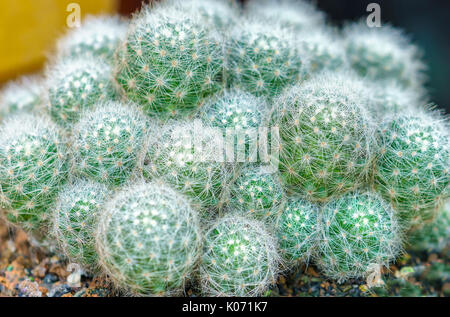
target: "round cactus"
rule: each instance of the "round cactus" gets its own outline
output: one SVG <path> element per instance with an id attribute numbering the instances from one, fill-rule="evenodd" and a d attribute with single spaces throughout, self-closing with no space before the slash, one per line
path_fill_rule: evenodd
<path id="1" fill-rule="evenodd" d="M 236 210 L 241 214 L 255 217 L 262 220 L 273 220 L 279 212 L 285 196 L 277 174 L 266 170 L 260 166 L 250 166 L 243 169 L 235 181 L 230 187 L 230 208 Z"/>
<path id="2" fill-rule="evenodd" d="M 375 187 L 393 206 L 407 226 L 413 225 L 417 222 L 431 218 L 445 199 L 449 197 L 450 169 L 449 129 L 446 121 L 433 114 L 421 113 L 417 111 L 413 114 L 402 114 L 388 118 L 381 127 L 378 134 L 379 148 L 375 173 Z"/>
<path id="3" fill-rule="evenodd" d="M 309 29 L 299 34 L 301 41 L 301 56 L 306 56 L 308 63 L 308 73 L 316 73 L 325 70 L 334 71 L 342 69 L 346 66 L 346 57 L 342 41 L 335 32 L 324 27 L 311 31 Z"/>
<path id="4" fill-rule="evenodd" d="M 306 1 L 300 0 L 250 0 L 246 5 L 246 11 L 251 15 L 258 16 L 267 21 L 272 22 L 268 25 L 275 23 L 280 23 L 284 26 L 292 28 L 297 32 L 300 31 L 306 31 L 320 27 L 325 23 L 325 14 Z"/>
<path id="5" fill-rule="evenodd" d="M 203 23 L 201 17 L 193 12 L 186 13 L 181 6 L 159 4 L 152 8 L 146 7 L 133 19 L 126 39 L 118 52 L 116 71 L 116 79 L 124 94 L 130 99 L 140 105 L 147 114 L 162 117 L 180 116 L 190 114 L 203 104 L 204 100 L 221 89 L 224 55 L 220 37 L 210 31 L 208 26 Z"/>
<path id="6" fill-rule="evenodd" d="M 224 185 L 229 181 L 233 174 L 229 166 L 225 164 L 222 151 L 223 147 L 223 136 L 198 120 L 194 121 L 174 121 L 157 128 L 150 138 L 144 169 L 144 175 L 148 178 L 162 178 L 182 193 L 190 197 L 195 205 L 202 210 L 219 206 Z"/>
<path id="7" fill-rule="evenodd" d="M 91 58 L 68 58 L 62 60 L 51 67 L 47 72 L 47 83 L 49 99 L 49 111 L 51 116 L 54 121 L 66 127 L 78 121 L 82 112 L 92 107 L 98 102 L 102 100 L 107 100 L 115 96 L 114 89 L 111 78 L 111 67 L 99 59 Z"/>
<path id="8" fill-rule="evenodd" d="M 200 273 L 203 293 L 208 296 L 261 296 L 271 284 L 275 282 L 278 271 L 279 258 L 275 241 L 265 229 L 262 223 L 235 215 L 230 215 L 217 221 L 205 234 L 204 251 L 200 268 Z"/>
<path id="9" fill-rule="evenodd" d="M 364 108 L 368 107 L 370 99 L 364 86 L 349 74 L 343 73 L 324 73 L 288 90 L 279 98 L 278 103 L 272 114 L 273 123 L 279 130 L 280 138 L 279 167 L 282 179 L 288 190 L 316 201 L 325 201 L 342 194 L 361 185 L 366 179 L 367 173 L 372 162 L 373 143 L 373 128 L 368 113 Z"/>
<path id="10" fill-rule="evenodd" d="M 381 80 L 394 80 L 403 86 L 412 87 L 420 87 L 424 80 L 423 71 L 425 67 L 420 58 L 420 54 L 418 50 L 401 31 L 386 25 L 379 28 L 369 28 L 365 22 L 362 22 L 348 25 L 344 31 L 346 42 L 346 48 L 348 60 L 351 66 L 361 75 L 372 79 Z"/>
<path id="11" fill-rule="evenodd" d="M 303 263 L 307 263 L 312 255 L 316 248 L 319 229 L 318 217 L 320 211 L 318 206 L 300 198 L 293 197 L 289 199 L 283 207 L 282 211 L 277 220 L 276 227 L 276 231 L 279 242 L 279 247 L 284 258 L 288 262 L 292 264 Z"/>
<path id="12" fill-rule="evenodd" d="M 148 131 L 148 124 L 145 116 L 133 105 L 112 101 L 108 101 L 97 105 L 95 109 L 84 114 L 78 123 L 74 128 L 73 139 L 74 165 L 77 173 L 89 179 L 113 186 L 119 186 L 128 181 L 136 169 L 142 169 L 145 154 Z"/>
<path id="13" fill-rule="evenodd" d="M 101 216 L 96 239 L 100 262 L 102 266 L 116 285 L 129 291 L 135 295 L 168 295 L 181 292 L 186 280 L 192 272 L 198 259 L 201 243 L 201 237 L 197 213 L 183 196 L 163 184 L 151 183 L 138 183 L 122 190 L 105 206 L 105 213 Z"/>
<path id="14" fill-rule="evenodd" d="M 23 77 L 16 81 L 10 82 L 4 87 L 0 93 L 0 121 L 14 114 L 24 112 L 31 112 L 42 106 L 43 100 L 43 91 L 41 82 L 42 80 L 36 76 L 29 77 Z"/>
<path id="15" fill-rule="evenodd" d="M 448 202 L 432 222 L 425 223 L 422 227 L 411 233 L 408 240 L 408 249 L 415 251 L 431 251 L 435 250 L 440 252 L 450 245 L 450 202 Z"/>
<path id="16" fill-rule="evenodd" d="M 165 3 L 179 6 L 183 11 L 189 12 L 200 15 L 205 24 L 207 24 L 219 30 L 225 30 L 234 23 L 237 19 L 237 13 L 233 5 L 232 1 L 222 0 L 166 0 Z"/>
<path id="17" fill-rule="evenodd" d="M 258 96 L 268 98 L 272 98 L 278 94 L 288 85 L 302 78 L 304 62 L 300 54 L 299 44 L 292 30 L 276 23 L 268 25 L 266 21 L 254 19 L 250 19 L 244 21 L 232 29 L 230 38 L 227 44 L 227 56 L 226 73 L 228 84 Z"/>
<path id="18" fill-rule="evenodd" d="M 44 118 L 27 114 L 19 114 L 4 121 L 0 129 L 0 187 L 0 203 L 7 211 L 6 216 L 8 221 L 21 227 L 30 232 L 37 232 L 44 229 L 47 223 L 48 217 L 47 209 L 53 201 L 54 197 L 60 189 L 67 177 L 68 169 L 66 148 L 61 142 L 58 130 L 53 124 Z"/>
<path id="19" fill-rule="evenodd" d="M 87 16 L 83 22 L 81 27 L 69 31 L 58 43 L 58 52 L 61 57 L 75 57 L 79 56 L 96 57 L 101 58 L 110 63 L 113 61 L 114 53 L 119 44 L 125 37 L 127 28 L 127 24 L 117 16 Z"/>
<path id="20" fill-rule="evenodd" d="M 58 195 L 54 208 L 52 218 L 52 235 L 58 243 L 60 248 L 70 261 L 81 265 L 86 269 L 94 272 L 98 265 L 97 253 L 95 249 L 95 240 L 94 235 L 98 222 L 99 217 L 108 194 L 106 185 L 80 179 L 75 181 L 71 184 L 67 184 Z"/>
<path id="21" fill-rule="evenodd" d="M 394 260 L 401 250 L 401 233 L 392 208 L 388 205 L 377 195 L 370 193 L 350 193 L 325 205 L 322 211 L 316 263 L 326 276 L 339 282 L 343 282 L 351 278 L 366 278 L 371 279 L 379 274 L 381 269 Z M 369 281 L 375 284 L 380 281 Z"/>

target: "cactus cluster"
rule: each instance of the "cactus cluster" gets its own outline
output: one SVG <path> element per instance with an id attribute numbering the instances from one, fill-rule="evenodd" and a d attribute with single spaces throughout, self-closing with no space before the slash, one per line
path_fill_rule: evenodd
<path id="1" fill-rule="evenodd" d="M 306 2 L 250 0 L 241 12 L 225 0 L 168 0 L 146 6 L 128 22 L 115 17 L 90 17 L 59 41 L 55 58 L 47 68 L 43 83 L 23 79 L 4 88 L 0 97 L 0 207 L 3 219 L 30 232 L 38 241 L 57 241 L 59 253 L 92 273 L 107 276 L 124 295 L 182 295 L 186 285 L 206 296 L 263 296 L 282 270 L 301 269 L 313 264 L 330 280 L 366 279 L 368 286 L 380 284 L 381 271 L 395 260 L 409 240 L 410 248 L 439 248 L 448 243 L 448 212 L 438 212 L 450 193 L 450 167 L 449 128 L 447 118 L 423 105 L 428 101 L 423 82 L 423 66 L 416 47 L 392 26 L 371 29 L 357 22 L 340 31 L 327 24 L 324 15 Z"/>
<path id="2" fill-rule="evenodd" d="M 450 164 L 449 131 L 448 125 L 432 113 L 416 113 L 395 115 L 387 119 L 380 128 L 378 134 L 379 149 L 375 172 L 375 187 L 386 199 L 392 203 L 402 220 L 406 221 L 410 225 L 419 224 L 424 220 L 431 219 L 442 203 L 450 194 L 449 190 L 450 176 L 449 170 Z"/>
<path id="3" fill-rule="evenodd" d="M 59 124 L 66 126 L 72 125 L 78 121 L 83 111 L 92 108 L 100 100 L 106 100 L 114 98 L 114 89 L 111 75 L 112 71 L 111 66 L 101 60 L 93 58 L 76 58 L 68 58 L 58 61 L 51 67 L 47 70 L 47 81 L 49 104 L 49 112 L 53 120 Z"/>
<path id="4" fill-rule="evenodd" d="M 84 268 L 93 271 L 97 269 L 98 265 L 97 253 L 95 249 L 95 239 L 94 235 L 103 205 L 108 196 L 108 190 L 105 185 L 81 179 L 77 179 L 70 184 L 66 184 L 60 191 L 56 200 L 52 215 L 52 223 L 51 234 L 58 243 L 61 250 L 72 263 L 76 263 L 80 265 Z"/>
<path id="5" fill-rule="evenodd" d="M 279 127 L 280 140 L 279 165 L 281 176 L 288 190 L 301 195 L 311 200 L 324 201 L 358 187 L 365 181 L 372 162 L 373 150 L 373 127 L 369 116 L 365 108 L 369 105 L 370 99 L 366 91 L 359 81 L 348 74 L 332 73 L 323 73 L 308 80 L 301 85 L 297 85 L 286 91 L 277 101 L 272 113 L 272 122 Z"/>
<path id="6" fill-rule="evenodd" d="M 136 295 L 167 295 L 181 292 L 184 282 L 191 273 L 197 260 L 201 243 L 199 221 L 197 213 L 190 205 L 188 200 L 175 191 L 163 184 L 157 183 L 138 183 L 120 190 L 112 200 L 108 202 L 105 209 L 106 215 L 101 218 L 96 238 L 100 261 L 112 279 L 119 285 Z"/>
<path id="7" fill-rule="evenodd" d="M 126 35 L 127 25 L 120 17 L 116 16 L 99 16 L 101 17 L 87 16 L 80 27 L 74 29 L 66 34 L 58 43 L 58 47 L 57 51 L 61 58 L 69 57 L 73 58 L 83 56 L 94 57 L 98 57 L 112 64 L 115 50 Z"/>
<path id="8" fill-rule="evenodd" d="M 29 113 L 38 110 L 43 106 L 43 96 L 44 90 L 42 87 L 42 78 L 35 76 L 26 76 L 28 77 L 23 77 L 18 80 L 8 83 L 0 92 L 0 121 L 18 113 Z"/>
<path id="9" fill-rule="evenodd" d="M 267 289 L 269 285 L 274 283 L 277 273 L 280 260 L 276 248 L 276 241 L 258 221 L 231 215 L 220 219 L 205 233 L 204 244 L 204 251 L 200 268 L 200 272 L 202 283 L 202 293 L 209 296 L 256 296 L 261 294 Z"/>
<path id="10" fill-rule="evenodd" d="M 178 5 L 162 4 L 151 9 L 146 7 L 132 22 L 126 39 L 120 47 L 117 58 L 115 77 L 124 95 L 141 106 L 147 114 L 162 117 L 170 117 L 190 114 L 203 104 L 206 99 L 221 89 L 221 83 L 223 79 L 223 64 L 224 54 L 220 36 L 216 34 L 206 25 L 202 21 L 198 14 L 188 14 Z"/>
<path id="11" fill-rule="evenodd" d="M 0 202 L 2 207 L 8 211 L 6 217 L 9 222 L 21 226 L 28 231 L 34 233 L 44 229 L 48 223 L 48 215 L 45 210 L 52 204 L 54 196 L 65 181 L 68 174 L 67 149 L 61 141 L 60 135 L 57 127 L 47 119 L 29 114 L 19 114 L 5 121 L 0 130 Z"/>
<path id="12" fill-rule="evenodd" d="M 134 105 L 113 101 L 97 104 L 94 110 L 85 113 L 73 130 L 73 151 L 75 172 L 80 175 L 111 186 L 119 186 L 128 181 L 136 169 L 142 170 L 149 127 L 145 117 Z"/>

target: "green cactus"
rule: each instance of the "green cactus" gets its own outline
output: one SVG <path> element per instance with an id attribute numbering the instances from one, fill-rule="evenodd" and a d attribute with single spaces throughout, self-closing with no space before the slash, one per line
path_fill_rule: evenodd
<path id="1" fill-rule="evenodd" d="M 350 74 L 344 73 L 324 73 L 310 79 L 301 85 L 295 86 L 285 92 L 278 100 L 272 114 L 272 122 L 279 130 L 280 138 L 279 167 L 282 179 L 288 190 L 315 201 L 325 201 L 342 194 L 363 184 L 366 180 L 374 151 L 373 128 L 369 115 L 365 109 L 369 104 L 368 92 L 362 84 Z"/>
<path id="2" fill-rule="evenodd" d="M 292 266 L 294 266 L 299 263 L 307 263 L 314 253 L 317 246 L 318 234 L 320 227 L 318 221 L 320 211 L 318 206 L 300 198 L 292 197 L 284 205 L 276 223 L 276 232 L 279 243 L 279 247 L 284 259 Z"/>
<path id="3" fill-rule="evenodd" d="M 9 222 L 20 226 L 28 232 L 39 233 L 40 230 L 43 236 L 49 217 L 47 210 L 66 179 L 68 172 L 67 151 L 59 136 L 59 132 L 56 126 L 44 117 L 40 117 L 29 114 L 19 114 L 4 121 L 0 129 L 0 183 L 0 202 L 2 207 L 7 210 L 6 217 Z"/>
<path id="4" fill-rule="evenodd" d="M 325 205 L 322 211 L 319 237 L 317 242 L 318 250 L 315 261 L 324 275 L 339 282 L 343 282 L 352 278 L 368 278 L 368 284 L 377 284 L 376 277 L 383 267 L 388 267 L 389 263 L 393 262 L 401 249 L 401 232 L 392 208 L 377 195 L 372 193 L 350 193 Z"/>
<path id="5" fill-rule="evenodd" d="M 308 2 L 301 0 L 250 0 L 246 5 L 246 12 L 250 15 L 258 16 L 265 20 L 270 22 L 270 26 L 274 23 L 280 23 L 286 27 L 293 28 L 296 32 L 307 31 L 323 26 L 325 22 L 325 14 L 316 8 Z"/>
<path id="6" fill-rule="evenodd" d="M 90 271 L 96 271 L 98 264 L 97 253 L 95 249 L 95 232 L 103 205 L 108 195 L 108 191 L 105 185 L 84 180 L 78 179 L 71 184 L 67 184 L 60 192 L 56 200 L 52 216 L 52 235 L 55 239 L 64 255 L 73 263 L 79 264 L 84 268 Z"/>
<path id="7" fill-rule="evenodd" d="M 142 170 L 145 153 L 149 127 L 145 116 L 132 104 L 125 104 L 113 101 L 109 101 L 96 105 L 95 109 L 84 114 L 73 130 L 73 151 L 75 172 L 83 177 L 112 186 L 119 186 L 128 181 L 136 170 Z"/>
<path id="8" fill-rule="evenodd" d="M 203 210 L 220 207 L 223 188 L 229 181 L 233 175 L 232 167 L 224 162 L 222 151 L 223 147 L 223 139 L 221 134 L 199 120 L 193 121 L 173 121 L 160 127 L 156 127 L 151 135 L 144 167 L 144 177 L 152 179 L 161 178 L 184 194 L 190 197 L 198 208 Z"/>
<path id="9" fill-rule="evenodd" d="M 55 122 L 65 127 L 69 127 L 78 121 L 83 111 L 91 108 L 100 101 L 114 98 L 115 93 L 111 77 L 111 67 L 100 59 L 85 57 L 87 58 L 69 58 L 61 60 L 47 70 L 47 83 L 49 99 L 49 111 L 52 118 Z"/>
<path id="10" fill-rule="evenodd" d="M 273 222 L 280 211 L 283 201 L 284 203 L 285 195 L 277 174 L 267 170 L 261 166 L 248 166 L 242 170 L 233 184 L 229 187 L 230 193 L 229 204 L 231 209 L 235 210 L 244 216 L 250 216 L 270 222 Z"/>
<path id="11" fill-rule="evenodd" d="M 450 246 L 450 202 L 448 202 L 437 215 L 435 219 L 431 222 L 424 223 L 422 226 L 410 234 L 408 238 L 408 249 L 415 251 L 441 251 Z"/>
<path id="12" fill-rule="evenodd" d="M 202 22 L 201 17 L 193 12 L 186 12 L 179 6 L 162 3 L 152 8 L 146 7 L 132 20 L 127 38 L 119 50 L 116 65 L 116 79 L 124 94 L 130 99 L 140 105 L 148 115 L 163 117 L 170 117 L 187 115 L 193 112 L 204 103 L 205 99 L 222 89 L 222 79 L 224 52 L 221 38 Z"/>
<path id="13" fill-rule="evenodd" d="M 261 296 L 275 280 L 278 272 L 279 256 L 277 252 L 275 240 L 258 221 L 231 214 L 213 224 L 205 234 L 204 249 L 200 270 L 203 294 L 209 296 Z"/>
<path id="14" fill-rule="evenodd" d="M 182 291 L 185 282 L 192 272 L 198 259 L 201 243 L 201 237 L 197 213 L 190 205 L 186 198 L 165 185 L 157 183 L 137 183 L 121 190 L 105 207 L 106 213 L 101 218 L 96 238 L 100 262 L 103 268 L 117 286 L 131 292 L 135 295 L 167 295 L 176 294 Z"/>
<path id="15" fill-rule="evenodd" d="M 424 81 L 423 71 L 425 67 L 421 60 L 421 54 L 416 46 L 410 43 L 410 40 L 399 30 L 387 25 L 381 27 L 372 28 L 366 25 L 365 20 L 360 22 L 348 25 L 344 30 L 344 36 L 346 39 L 346 50 L 348 60 L 353 69 L 363 76 L 377 80 L 394 80 L 404 87 L 411 87 L 416 88 L 421 86 Z"/>
<path id="16" fill-rule="evenodd" d="M 374 179 L 375 179 L 375 187 L 383 196 L 386 200 L 390 201 L 402 220 L 405 227 L 419 224 L 424 220 L 431 219 L 444 200 L 449 197 L 450 172 L 449 174 L 450 165 L 449 130 L 447 122 L 437 114 L 416 111 L 410 114 L 406 113 L 387 118 L 378 131 L 379 148 Z"/>
<path id="17" fill-rule="evenodd" d="M 228 85 L 233 86 L 247 92 L 270 99 L 281 93 L 284 88 L 302 78 L 304 69 L 304 61 L 300 56 L 299 43 L 291 29 L 282 26 L 277 23 L 269 24 L 265 21 L 253 18 L 243 21 L 234 27 L 231 31 L 230 39 L 227 42 L 227 61 L 225 71 L 227 77 Z"/>
<path id="18" fill-rule="evenodd" d="M 81 26 L 70 31 L 62 38 L 58 42 L 57 48 L 59 57 L 76 57 L 80 56 L 93 57 L 97 57 L 102 59 L 109 63 L 113 63 L 114 53 L 120 42 L 125 38 L 127 27 L 127 23 L 118 16 L 87 16 L 84 20 Z"/>
<path id="19" fill-rule="evenodd" d="M 18 113 L 27 112 L 31 112 L 39 109 L 43 103 L 43 94 L 44 90 L 42 87 L 42 79 L 37 76 L 29 76 L 25 77 L 21 77 L 19 80 L 7 83 L 0 93 L 0 122 L 8 117 Z"/>

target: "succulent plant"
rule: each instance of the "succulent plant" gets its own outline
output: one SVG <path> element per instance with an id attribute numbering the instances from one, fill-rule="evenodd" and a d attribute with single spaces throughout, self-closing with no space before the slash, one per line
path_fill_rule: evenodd
<path id="1" fill-rule="evenodd" d="M 303 31 L 298 35 L 301 40 L 301 56 L 305 56 L 308 64 L 308 74 L 312 74 L 317 73 L 323 70 L 335 71 L 344 69 L 347 65 L 345 51 L 343 47 L 343 42 L 338 33 L 326 27 L 316 28 L 314 31 L 308 29 Z"/>
<path id="2" fill-rule="evenodd" d="M 300 56 L 299 42 L 296 38 L 292 30 L 277 23 L 269 24 L 265 21 L 254 18 L 249 18 L 236 25 L 231 31 L 230 38 L 227 42 L 227 60 L 225 70 L 228 85 L 233 86 L 247 92 L 270 99 L 276 96 L 287 86 L 301 79 L 304 74 L 304 60 Z"/>
<path id="3" fill-rule="evenodd" d="M 146 147 L 149 126 L 145 116 L 132 104 L 113 101 L 108 101 L 99 104 L 92 110 L 85 113 L 73 130 L 73 148 L 75 173 L 84 177 L 112 186 L 119 186 L 128 181 L 136 170 L 142 170 Z"/>
<path id="4" fill-rule="evenodd" d="M 235 210 L 244 216 L 249 216 L 268 221 L 273 222 L 280 211 L 283 201 L 284 203 L 285 195 L 277 174 L 267 170 L 263 166 L 248 166 L 244 168 L 229 189 L 230 193 L 229 204 L 231 209 Z"/>
<path id="5" fill-rule="evenodd" d="M 95 249 L 95 239 L 94 235 L 97 228 L 99 218 L 104 204 L 108 196 L 108 190 L 105 185 L 81 179 L 77 179 L 72 183 L 65 186 L 59 193 L 54 206 L 52 217 L 52 227 L 51 231 L 52 235 L 57 242 L 62 252 L 72 263 L 76 263 L 91 271 L 95 271 L 98 266 L 98 262 L 97 253 Z"/>
<path id="6" fill-rule="evenodd" d="M 222 135 L 217 133 L 214 129 L 198 120 L 192 121 L 179 121 L 175 120 L 160 127 L 155 128 L 151 134 L 144 169 L 144 177 L 151 179 L 163 179 L 182 193 L 191 198 L 193 203 L 200 209 L 204 210 L 220 206 L 223 188 L 233 176 L 232 166 L 224 162 L 223 153 L 223 140 Z"/>
<path id="7" fill-rule="evenodd" d="M 69 127 L 78 121 L 83 111 L 91 108 L 97 103 L 103 100 L 113 99 L 116 96 L 111 77 L 112 73 L 111 67 L 100 59 L 86 57 L 84 58 L 68 58 L 61 60 L 47 70 L 47 82 L 49 102 L 49 112 L 53 120 L 64 127 Z"/>
<path id="8" fill-rule="evenodd" d="M 8 117 L 18 113 L 35 111 L 43 104 L 43 96 L 42 79 L 37 76 L 28 76 L 26 77 L 22 77 L 18 80 L 7 83 L 0 93 L 0 121 L 1 121 Z"/>
<path id="9" fill-rule="evenodd" d="M 302 84 L 294 86 L 285 92 L 278 100 L 272 114 L 272 122 L 279 130 L 280 138 L 279 167 L 282 179 L 288 190 L 315 201 L 325 201 L 358 187 L 366 181 L 367 175 L 372 162 L 372 154 L 375 150 L 373 135 L 373 127 L 369 116 L 366 110 L 370 100 L 366 90 L 357 79 L 346 73 L 324 73 L 310 79 Z"/>
<path id="10" fill-rule="evenodd" d="M 125 37 L 127 28 L 127 23 L 118 16 L 87 16 L 84 20 L 81 26 L 70 31 L 58 41 L 58 54 L 62 57 L 70 57 L 74 58 L 79 56 L 96 57 L 101 58 L 107 62 L 112 63 L 115 51 L 119 44 Z"/>
<path id="11" fill-rule="evenodd" d="M 103 268 L 118 287 L 129 291 L 135 295 L 169 295 L 181 292 L 186 280 L 192 272 L 198 259 L 201 243 L 201 237 L 197 213 L 190 205 L 187 199 L 166 185 L 157 183 L 138 183 L 120 190 L 105 207 L 106 213 L 101 217 L 96 238 L 100 262 Z"/>
<path id="12" fill-rule="evenodd" d="M 4 121 L 0 129 L 0 183 L 0 202 L 2 207 L 7 210 L 6 217 L 9 222 L 20 226 L 28 232 L 34 232 L 45 231 L 49 216 L 47 209 L 67 178 L 68 171 L 67 154 L 66 148 L 61 141 L 58 128 L 46 118 L 28 114 L 19 114 Z"/>
<path id="13" fill-rule="evenodd" d="M 259 16 L 263 19 L 272 23 L 280 23 L 284 26 L 292 28 L 297 32 L 302 31 L 306 31 L 323 26 L 325 22 L 325 14 L 315 8 L 315 6 L 308 2 L 301 0 L 250 0 L 246 5 L 246 12 L 251 15 Z"/>
<path id="14" fill-rule="evenodd" d="M 440 252 L 450 246 L 450 202 L 447 202 L 437 215 L 433 221 L 424 223 L 421 227 L 411 233 L 408 239 L 408 249 L 415 251 L 431 251 L 435 250 Z"/>
<path id="15" fill-rule="evenodd" d="M 200 112 L 200 117 L 205 124 L 218 128 L 222 133 L 227 142 L 226 146 L 232 146 L 233 152 L 233 157 L 227 157 L 228 161 L 241 162 L 247 161 L 256 162 L 261 161 L 261 157 L 258 157 L 258 140 L 259 128 L 265 125 L 269 107 L 263 98 L 253 96 L 253 95 L 235 88 L 230 90 L 225 90 L 223 94 L 219 94 L 206 103 L 202 108 Z"/>
<path id="16" fill-rule="evenodd" d="M 375 187 L 383 196 L 387 200 L 391 202 L 394 208 L 399 214 L 406 227 L 417 224 L 424 220 L 432 218 L 442 203 L 449 196 L 450 172 L 449 174 L 450 165 L 449 130 L 447 122 L 437 114 L 417 111 L 409 114 L 405 113 L 387 118 L 380 128 L 378 134 L 379 148 L 375 173 Z"/>
<path id="17" fill-rule="evenodd" d="M 279 243 L 279 248 L 283 257 L 289 264 L 294 265 L 300 263 L 307 263 L 316 250 L 319 230 L 320 228 L 318 220 L 319 217 L 320 207 L 306 200 L 291 196 L 284 206 L 276 222 L 276 232 Z"/>
<path id="18" fill-rule="evenodd" d="M 348 194 L 335 200 L 331 201 L 324 206 L 322 211 L 319 238 L 317 242 L 318 250 L 315 261 L 324 275 L 339 282 L 343 282 L 352 278 L 367 278 L 369 286 L 380 282 L 373 280 L 380 272 L 383 267 L 388 267 L 389 263 L 394 261 L 401 250 L 401 232 L 392 208 L 377 195 L 372 193 L 355 193 Z"/>
<path id="19" fill-rule="evenodd" d="M 139 104 L 148 115 L 163 117 L 178 117 L 190 114 L 203 104 L 206 99 L 222 89 L 223 62 L 224 56 L 222 39 L 204 23 L 199 15 L 191 11 L 186 13 L 180 5 L 162 3 L 151 8 L 146 6 L 132 21 L 127 38 L 119 50 L 116 64 L 116 79 L 123 93 L 131 100 Z"/>
<path id="20" fill-rule="evenodd" d="M 347 43 L 346 48 L 348 60 L 353 69 L 363 76 L 377 80 L 394 80 L 406 87 L 420 87 L 424 81 L 423 71 L 425 67 L 421 60 L 421 54 L 417 47 L 410 43 L 410 40 L 399 30 L 387 25 L 377 28 L 369 28 L 363 20 L 362 22 L 348 25 L 344 30 L 344 34 Z"/>
<path id="21" fill-rule="evenodd" d="M 171 5 L 176 5 L 184 11 L 200 15 L 205 24 L 209 25 L 221 31 L 226 31 L 229 26 L 236 22 L 238 14 L 237 10 L 236 10 L 234 1 L 220 0 L 166 0 L 165 3 Z"/>
<path id="22" fill-rule="evenodd" d="M 200 270 L 203 294 L 209 296 L 261 296 L 275 280 L 278 272 L 279 259 L 274 238 L 267 232 L 261 222 L 230 214 L 214 223 L 205 234 L 204 249 Z"/>

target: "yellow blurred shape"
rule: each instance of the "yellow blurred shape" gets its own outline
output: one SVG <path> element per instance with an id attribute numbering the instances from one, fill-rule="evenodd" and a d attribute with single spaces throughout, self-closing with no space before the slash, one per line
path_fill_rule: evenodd
<path id="1" fill-rule="evenodd" d="M 73 9 L 67 12 L 69 4 L 74 3 L 79 5 L 81 16 L 88 14 L 114 13 L 117 12 L 117 0 L 0 0 L 0 82 L 16 76 L 22 73 L 39 69 L 45 61 L 46 56 L 54 47 L 55 42 L 58 37 L 62 35 L 67 28 L 67 19 L 70 14 L 74 12 Z"/>

